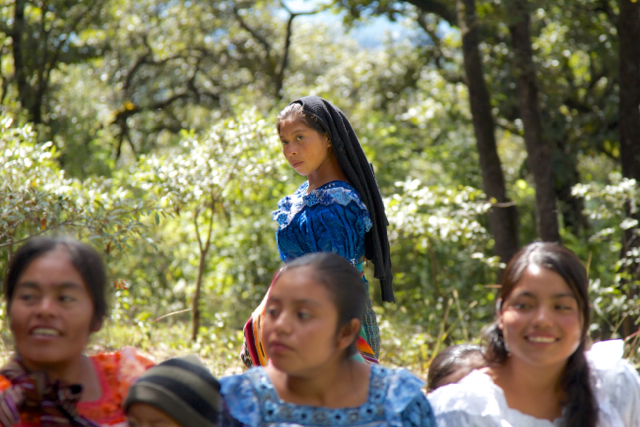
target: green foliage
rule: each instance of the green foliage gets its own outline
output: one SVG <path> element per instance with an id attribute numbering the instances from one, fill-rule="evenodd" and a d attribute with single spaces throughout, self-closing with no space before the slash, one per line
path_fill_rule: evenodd
<path id="1" fill-rule="evenodd" d="M 66 177 L 55 160 L 59 153 L 52 143 L 36 144 L 36 136 L 31 126 L 11 127 L 12 119 L 4 115 L 0 120 L 0 162 L 4 165 L 0 172 L 0 248 L 4 250 L 3 264 L 18 244 L 31 236 L 47 233 L 67 233 L 92 241 L 108 253 L 114 250 L 123 250 L 132 236 L 145 237 L 146 228 L 141 219 L 156 207 L 153 199 L 142 200 L 133 197 L 129 190 L 118 186 L 113 179 L 95 178 L 83 181 Z"/>
<path id="2" fill-rule="evenodd" d="M 640 190 L 635 180 L 622 178 L 617 174 L 612 174 L 611 184 L 603 185 L 599 183 L 579 184 L 573 188 L 573 193 L 586 201 L 586 213 L 595 226 L 588 242 L 591 281 L 593 298 L 592 303 L 598 322 L 594 327 L 601 337 L 620 335 L 620 327 L 627 318 L 636 323 L 640 320 L 640 303 L 635 292 L 640 282 L 640 277 L 630 268 L 637 264 L 640 259 L 640 254 L 637 247 L 624 248 L 626 232 L 639 236 L 637 214 L 640 210 Z"/>
<path id="3" fill-rule="evenodd" d="M 387 211 L 390 225 L 396 293 L 399 304 L 395 307 L 386 304 L 382 316 L 382 336 L 388 336 L 389 347 L 383 346 L 384 360 L 399 365 L 408 363 L 423 372 L 440 349 L 452 343 L 476 339 L 481 328 L 492 320 L 494 295 L 493 285 L 499 262 L 490 252 L 492 241 L 483 223 L 483 218 L 490 205 L 481 191 L 470 187 L 423 186 L 417 179 L 396 183 L 397 193 L 386 199 Z M 397 337 L 402 329 L 402 340 Z"/>
<path id="4" fill-rule="evenodd" d="M 273 127 L 257 115 L 256 111 L 249 111 L 237 120 L 229 119 L 213 127 L 203 138 L 185 134 L 186 137 L 179 147 L 167 150 L 166 153 L 141 157 L 135 177 L 136 184 L 144 191 L 151 191 L 166 200 L 168 206 L 178 212 L 210 203 L 219 205 L 221 209 L 231 209 L 235 203 L 234 196 L 252 193 L 263 184 L 262 179 L 269 179 L 268 174 L 279 172 L 283 164 L 283 159 L 275 150 L 278 144 Z"/>
<path id="5" fill-rule="evenodd" d="M 184 133 L 184 140 L 178 147 L 172 148 L 161 154 L 141 157 L 133 175 L 133 182 L 144 192 L 156 195 L 164 207 L 173 214 L 169 225 L 172 229 L 176 221 L 178 228 L 185 231 L 188 239 L 196 243 L 198 261 L 195 274 L 178 273 L 177 277 L 195 284 L 193 309 L 194 327 L 194 340 L 200 326 L 199 301 L 203 281 L 213 280 L 219 293 L 235 286 L 235 281 L 224 271 L 243 266 L 241 275 L 246 279 L 248 266 L 264 258 L 260 250 L 245 247 L 244 257 L 238 253 L 236 262 L 227 263 L 228 252 L 235 252 L 244 236 L 250 243 L 262 240 L 260 235 L 265 224 L 255 214 L 267 216 L 263 209 L 254 209 L 269 200 L 286 175 L 282 174 L 283 158 L 275 151 L 278 144 L 273 128 L 254 111 L 249 111 L 237 120 L 228 119 L 215 126 L 206 134 L 200 137 Z M 263 279 L 268 272 L 261 265 L 253 275 L 254 280 Z M 253 224 L 243 231 L 236 228 L 240 224 L 246 227 L 248 218 L 253 218 Z M 236 234 L 228 236 L 229 229 L 236 229 Z M 155 224 L 160 225 L 160 218 L 156 213 Z M 211 256 L 214 260 L 215 268 L 211 268 Z M 274 186 L 264 186 L 271 181 Z M 194 249 L 184 248 L 189 252 Z"/>
<path id="6" fill-rule="evenodd" d="M 14 71 L 14 4 L 0 6 L 0 101 L 15 123 L 36 122 L 35 126 L 15 126 L 7 115 L 0 122 L 0 270 L 21 240 L 37 234 L 66 233 L 91 241 L 104 252 L 115 287 L 110 322 L 94 341 L 100 349 L 132 344 L 154 355 L 155 360 L 188 351 L 207 356 L 218 375 L 238 368 L 239 330 L 264 294 L 280 262 L 274 238 L 276 226 L 270 218 L 278 199 L 292 192 L 302 180 L 285 166 L 274 131 L 275 113 L 290 100 L 309 94 L 324 96 L 341 108 L 350 120 L 374 169 L 386 202 L 398 304 L 382 304 L 372 282 L 375 309 L 381 319 L 383 361 L 424 373 L 434 355 L 445 345 L 479 338 L 482 327 L 493 319 L 498 261 L 492 254 L 493 241 L 486 228 L 489 202 L 479 188 L 483 188 L 462 66 L 461 41 L 452 4 L 434 1 L 444 7 L 428 13 L 407 2 L 342 0 L 332 4 L 349 25 L 383 14 L 406 26 L 412 36 L 399 40 L 387 39 L 374 49 L 364 49 L 349 35 L 352 27 L 295 18 L 273 0 L 178 0 L 109 0 L 28 2 L 22 47 L 24 79 Z M 625 238 L 637 225 L 638 188 L 618 175 L 616 6 L 593 0 L 532 1 L 532 39 L 547 135 L 557 148 L 553 160 L 565 242 L 589 265 L 595 316 L 592 334 L 595 339 L 616 336 L 623 320 L 640 316 L 630 263 L 640 258 L 633 250 L 623 253 Z M 521 243 L 535 241 L 534 191 L 527 166 L 511 55 L 508 19 L 501 1 L 477 0 L 482 56 L 497 129 L 498 147 L 509 197 L 518 205 Z M 195 342 L 190 341 L 188 323 L 199 288 L 201 317 Z"/>

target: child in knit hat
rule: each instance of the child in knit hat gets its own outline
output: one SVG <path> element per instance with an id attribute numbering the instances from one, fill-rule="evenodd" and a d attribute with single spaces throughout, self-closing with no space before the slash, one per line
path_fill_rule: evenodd
<path id="1" fill-rule="evenodd" d="M 172 427 L 218 427 L 220 423 L 220 415 L 222 407 L 222 399 L 219 392 L 220 386 L 216 379 L 195 355 L 167 360 L 147 370 L 130 388 L 124 403 L 124 410 L 127 416 L 130 427 L 149 427 L 153 426 Z"/>

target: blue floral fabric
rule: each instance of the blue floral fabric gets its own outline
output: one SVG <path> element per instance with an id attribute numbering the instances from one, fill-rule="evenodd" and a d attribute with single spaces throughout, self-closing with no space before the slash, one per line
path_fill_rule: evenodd
<path id="1" fill-rule="evenodd" d="M 364 248 L 365 234 L 371 229 L 372 225 L 369 214 L 357 191 L 349 184 L 343 181 L 332 181 L 307 194 L 308 182 L 303 183 L 293 195 L 285 197 L 279 201 L 277 210 L 273 212 L 273 219 L 280 224 L 275 236 L 282 261 L 287 262 L 309 253 L 324 252 L 331 252 L 342 256 L 361 271 Z M 380 335 L 375 313 L 372 307 L 371 300 L 367 297 L 362 327 L 365 338 L 378 358 L 380 350 Z M 368 297 L 369 285 L 363 274 L 362 279 Z"/>
<path id="2" fill-rule="evenodd" d="M 404 427 L 437 427 L 431 407 L 421 389 L 423 382 L 404 369 L 391 369 L 376 365 L 371 365 L 368 401 L 359 407 L 335 409 L 292 404 L 281 400 L 263 367 L 254 368 L 240 375 L 235 375 L 221 379 L 221 391 L 230 415 L 239 425 L 251 427 L 268 426 L 311 426 L 316 427 L 331 426 Z"/>
<path id="3" fill-rule="evenodd" d="M 355 266 L 364 255 L 364 237 L 372 225 L 367 208 L 361 200 L 357 191 L 348 183 L 341 181 L 332 181 L 307 194 L 308 182 L 303 183 L 294 194 L 283 198 L 278 204 L 278 209 L 273 214 L 273 219 L 280 224 L 275 236 L 282 261 L 287 262 L 308 253 L 323 252 L 333 252 L 345 257 Z"/>

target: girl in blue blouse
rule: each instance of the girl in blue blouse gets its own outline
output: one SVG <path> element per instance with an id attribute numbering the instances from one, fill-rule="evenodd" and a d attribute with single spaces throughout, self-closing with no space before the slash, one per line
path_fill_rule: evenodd
<path id="1" fill-rule="evenodd" d="M 282 199 L 273 215 L 279 226 L 276 237 L 281 259 L 286 263 L 305 254 L 319 252 L 331 252 L 341 255 L 361 272 L 364 259 L 371 260 L 375 266 L 374 276 L 380 280 L 382 301 L 394 301 L 389 246 L 386 229 L 387 223 L 381 196 L 371 167 L 349 122 L 342 112 L 326 100 L 312 95 L 292 102 L 279 115 L 277 125 L 284 156 L 294 170 L 308 179 L 295 193 Z M 264 301 L 253 314 L 245 329 L 246 346 L 243 359 L 246 365 L 266 365 L 269 356 L 262 344 L 261 319 L 264 315 Z M 380 347 L 380 335 L 370 300 L 367 296 L 362 329 L 358 348 L 365 361 L 377 363 Z M 368 296 L 368 283 L 363 273 L 361 282 Z"/>
<path id="2" fill-rule="evenodd" d="M 403 368 L 396 370 L 358 362 L 351 357 L 356 351 L 355 345 L 367 296 L 360 280 L 360 272 L 342 257 L 331 253 L 316 253 L 302 256 L 285 265 L 272 285 L 266 303 L 263 338 L 271 362 L 268 366 L 254 368 L 240 375 L 222 378 L 221 391 L 230 414 L 239 424 L 252 427 L 265 426 L 341 426 L 400 427 L 407 426 L 436 427 L 431 407 L 421 389 L 423 383 Z"/>

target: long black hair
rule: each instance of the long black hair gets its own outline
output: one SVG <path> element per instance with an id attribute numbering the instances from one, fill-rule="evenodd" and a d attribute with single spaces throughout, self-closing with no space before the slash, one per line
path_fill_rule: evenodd
<path id="1" fill-rule="evenodd" d="M 565 393 L 564 408 L 563 427 L 595 427 L 598 419 L 598 408 L 590 380 L 590 370 L 585 357 L 585 349 L 590 321 L 590 309 L 588 291 L 588 278 L 586 270 L 579 258 L 570 250 L 558 244 L 538 242 L 526 246 L 511 259 L 503 273 L 499 298 L 499 310 L 529 266 L 535 265 L 552 271 L 561 276 L 570 288 L 578 303 L 582 316 L 582 336 L 577 350 L 570 356 L 558 382 L 558 388 Z M 496 321 L 490 325 L 485 333 L 486 347 L 485 356 L 489 364 L 504 364 L 509 354 L 505 343 L 503 334 Z"/>
<path id="2" fill-rule="evenodd" d="M 327 289 L 335 302 L 338 313 L 338 331 L 353 319 L 358 319 L 361 323 L 365 307 L 366 295 L 360 272 L 343 257 L 333 253 L 318 252 L 304 255 L 289 262 L 279 271 L 278 278 L 288 272 L 292 274 L 291 270 L 301 267 L 310 267 L 314 278 Z M 358 335 L 356 335 L 346 351 L 345 357 L 353 356 L 357 351 L 356 342 Z"/>
<path id="3" fill-rule="evenodd" d="M 307 96 L 292 102 L 279 114 L 277 124 L 278 130 L 283 121 L 294 119 L 299 119 L 305 124 L 322 134 L 327 134 L 334 150 L 340 166 L 351 184 L 358 192 L 367 209 L 372 222 L 372 228 L 365 236 L 365 257 L 374 263 L 374 275 L 380 282 L 382 300 L 388 302 L 395 302 L 392 284 L 393 280 L 391 269 L 390 250 L 387 232 L 388 223 L 383 202 L 375 177 L 372 166 L 368 161 L 353 129 L 343 112 L 328 101 L 316 96 Z"/>

